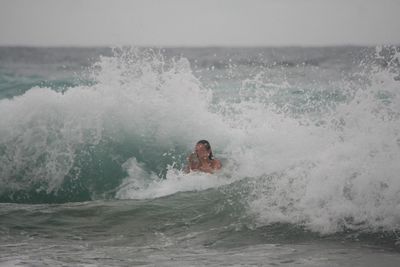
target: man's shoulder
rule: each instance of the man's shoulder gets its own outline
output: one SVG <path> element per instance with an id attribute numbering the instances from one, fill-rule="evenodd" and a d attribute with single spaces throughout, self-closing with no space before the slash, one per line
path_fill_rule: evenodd
<path id="1" fill-rule="evenodd" d="M 219 169 L 222 167 L 221 161 L 217 159 L 215 159 L 213 160 L 214 164 L 213 163 L 214 167 L 214 168 Z"/>

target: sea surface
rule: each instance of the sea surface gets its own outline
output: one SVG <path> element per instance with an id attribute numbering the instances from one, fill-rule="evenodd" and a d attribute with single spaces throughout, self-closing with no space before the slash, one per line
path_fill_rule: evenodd
<path id="1" fill-rule="evenodd" d="M 0 47 L 0 266 L 364 266 L 400 266 L 400 48 L 392 46 L 364 47 L 343 47 L 231 48 L 154 48 L 122 47 L 64 48 Z M 222 170 L 214 174 L 184 173 L 186 158 L 200 139 L 208 139 L 214 154 L 223 164 Z"/>

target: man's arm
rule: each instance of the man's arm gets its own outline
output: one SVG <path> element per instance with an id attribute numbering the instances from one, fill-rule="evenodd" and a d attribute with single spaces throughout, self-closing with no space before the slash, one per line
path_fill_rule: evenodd
<path id="1" fill-rule="evenodd" d="M 188 163 L 185 169 L 185 172 L 188 173 L 192 170 L 197 169 L 196 155 L 195 153 L 191 153 L 188 157 L 187 159 Z"/>

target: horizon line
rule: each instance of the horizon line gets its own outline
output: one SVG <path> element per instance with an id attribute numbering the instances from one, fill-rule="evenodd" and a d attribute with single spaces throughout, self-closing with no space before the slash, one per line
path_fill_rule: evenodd
<path id="1" fill-rule="evenodd" d="M 303 45 L 298 44 L 276 45 L 136 45 L 132 44 L 112 45 L 88 45 L 70 44 L 72 45 L 64 44 L 49 45 L 27 44 L 0 44 L 0 48 L 112 48 L 127 47 L 150 48 L 157 48 L 161 49 L 164 48 L 168 49 L 181 48 L 318 48 L 341 47 L 363 47 L 392 46 L 399 47 L 400 43 L 397 44 L 393 43 L 378 43 L 374 44 L 317 44 L 309 45 L 311 44 Z"/>

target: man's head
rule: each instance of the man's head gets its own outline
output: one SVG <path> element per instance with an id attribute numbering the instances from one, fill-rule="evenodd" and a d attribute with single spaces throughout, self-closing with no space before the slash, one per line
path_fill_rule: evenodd
<path id="1" fill-rule="evenodd" d="M 207 159 L 207 158 L 211 160 L 213 159 L 213 156 L 210 144 L 207 140 L 201 140 L 197 142 L 195 149 L 195 151 L 197 155 L 200 159 Z"/>

